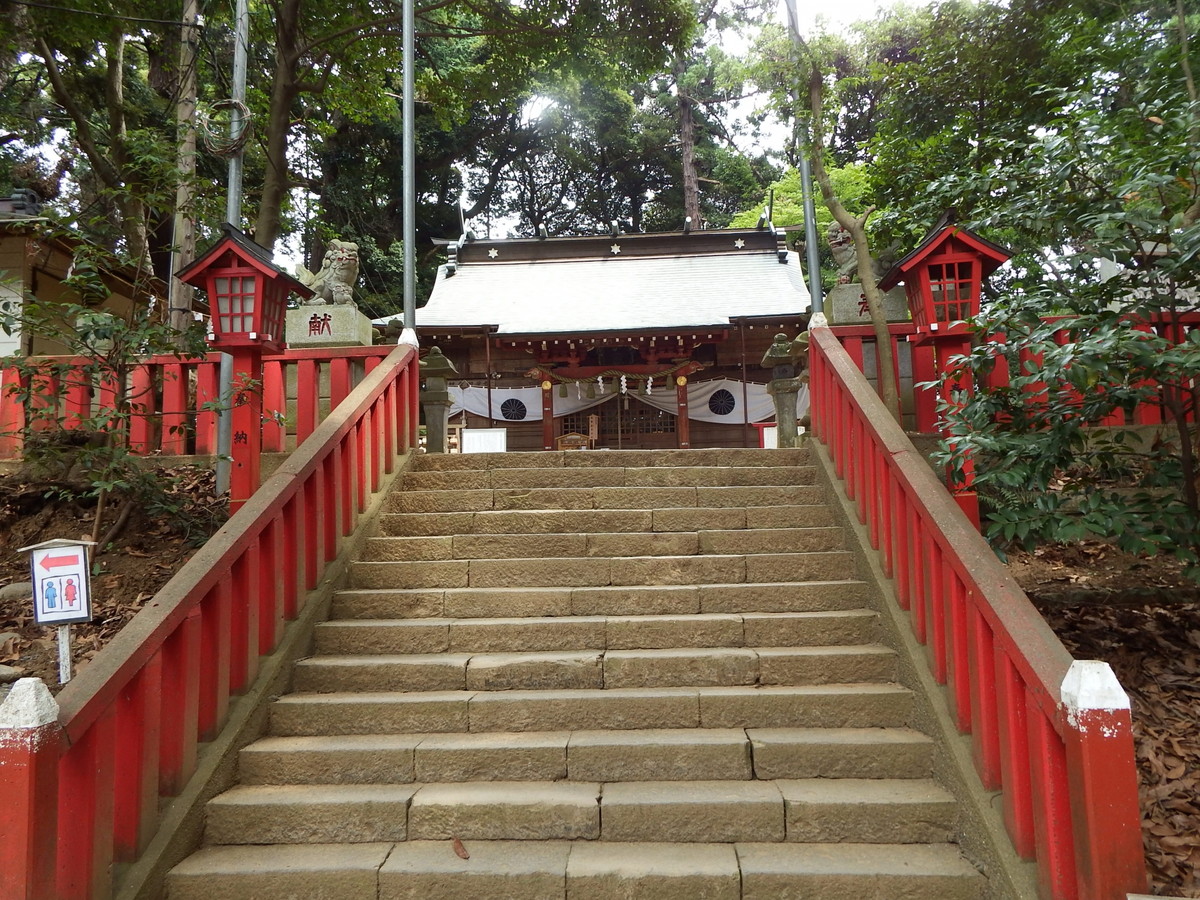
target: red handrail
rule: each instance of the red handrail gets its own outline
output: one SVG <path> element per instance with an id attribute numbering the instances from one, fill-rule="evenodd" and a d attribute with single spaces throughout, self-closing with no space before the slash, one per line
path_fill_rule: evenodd
<path id="1" fill-rule="evenodd" d="M 220 354 L 213 352 L 199 358 L 183 358 L 167 355 L 148 357 L 132 370 L 126 390 L 133 404 L 128 423 L 130 451 L 138 455 L 211 455 L 217 452 L 215 403 L 220 400 L 218 377 Z M 337 407 L 353 388 L 392 351 L 388 346 L 289 349 L 282 354 L 263 356 L 262 408 L 264 413 L 262 451 L 283 452 L 290 446 L 298 446 L 313 432 L 326 411 Z M 51 416 L 69 430 L 91 414 L 96 405 L 112 401 L 116 385 L 100 382 L 85 372 L 89 361 L 81 357 L 29 357 L 24 364 L 40 364 L 47 374 L 35 377 L 33 404 L 41 416 Z M 0 459 L 20 458 L 27 412 L 18 397 L 23 375 L 19 368 L 12 366 L 0 370 Z"/>
<path id="2" fill-rule="evenodd" d="M 178 793 L 195 771 L 199 742 L 212 739 L 225 723 L 231 698 L 253 683 L 260 660 L 280 642 L 285 621 L 294 618 L 325 567 L 337 555 L 341 537 L 352 532 L 382 471 L 392 473 L 401 455 L 416 447 L 418 371 L 414 349 L 397 346 L 205 546 L 167 584 L 58 696 L 58 721 L 33 729 L 0 729 L 0 898 L 80 900 L 111 895 L 113 864 L 137 859 L 157 828 L 161 797 Z M 10 797 L 42 797 L 43 803 L 7 802 Z"/>
<path id="3" fill-rule="evenodd" d="M 908 611 L 915 638 L 928 647 L 931 673 L 943 685 L 959 732 L 970 734 L 976 770 L 984 788 L 1002 790 L 1005 825 L 1019 855 L 1037 859 L 1040 891 L 1049 900 L 1124 900 L 1126 893 L 1144 891 L 1146 884 L 1130 714 L 1120 703 L 1080 711 L 1064 701 L 1063 684 L 1074 668 L 1072 658 L 888 412 L 830 328 L 811 330 L 811 411 L 814 436 L 825 445 L 857 513 L 894 584 L 899 606 Z"/>

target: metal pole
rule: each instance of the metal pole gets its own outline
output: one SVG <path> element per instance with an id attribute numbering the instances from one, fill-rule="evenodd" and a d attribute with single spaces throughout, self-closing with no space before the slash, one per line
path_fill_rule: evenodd
<path id="1" fill-rule="evenodd" d="M 230 137 L 235 141 L 241 137 L 244 126 L 240 103 L 244 106 L 246 95 L 249 19 L 248 0 L 237 0 L 235 47 L 232 88 L 234 104 L 231 112 Z M 228 190 L 225 220 L 231 224 L 240 227 L 241 217 L 240 213 L 242 194 L 243 153 L 239 151 L 230 157 L 228 171 Z"/>
<path id="2" fill-rule="evenodd" d="M 219 409 L 217 416 L 217 459 L 215 469 L 215 495 L 220 496 L 225 494 L 230 490 L 232 445 L 232 407 L 233 395 L 232 388 L 233 366 L 233 357 L 227 353 L 221 353 L 218 372 Z"/>
<path id="3" fill-rule="evenodd" d="M 802 187 L 807 265 L 811 304 L 810 312 L 813 317 L 821 316 L 823 321 L 823 295 L 820 280 L 819 253 L 810 165 L 808 155 L 802 145 L 799 155 L 799 165 Z M 785 0 L 789 30 L 797 55 L 806 48 L 800 31 L 796 0 Z M 801 124 L 802 144 L 809 144 L 809 135 L 807 125 Z"/>
<path id="4" fill-rule="evenodd" d="M 812 179 L 808 155 L 802 150 L 800 154 L 800 171 L 802 188 L 805 229 L 806 254 L 811 303 L 811 315 L 823 314 L 823 294 L 821 282 L 818 240 Z M 808 129 L 803 127 L 804 142 L 808 144 Z"/>
<path id="5" fill-rule="evenodd" d="M 405 330 L 415 329 L 415 187 L 414 92 L 414 9 L 413 0 L 404 0 L 402 29 L 403 59 L 402 115 L 403 141 L 402 163 L 403 167 L 403 265 L 404 269 L 403 294 L 403 321 Z"/>

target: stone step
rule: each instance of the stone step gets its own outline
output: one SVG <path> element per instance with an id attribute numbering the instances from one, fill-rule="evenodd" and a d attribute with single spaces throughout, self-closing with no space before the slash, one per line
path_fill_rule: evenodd
<path id="1" fill-rule="evenodd" d="M 811 453 L 806 449 L 705 448 L 684 450 L 613 450 L 600 452 L 534 451 L 469 454 L 423 454 L 416 457 L 414 468 L 420 471 L 433 471 L 518 468 L 665 467 L 669 468 L 702 466 L 731 467 L 764 466 L 811 466 Z"/>
<path id="2" fill-rule="evenodd" d="M 427 561 L 527 559 L 532 550 L 551 558 L 580 557 L 614 559 L 648 556 L 670 556 L 790 553 L 840 550 L 845 548 L 844 531 L 839 527 L 788 528 L 649 532 L 456 535 L 413 537 L 372 537 L 365 542 L 360 559 L 366 561 Z"/>
<path id="3" fill-rule="evenodd" d="M 744 613 L 649 616 L 595 616 L 446 619 L 345 620 L 320 623 L 314 631 L 317 655 L 476 653 L 496 652 L 511 653 L 557 650 L 646 650 L 706 647 L 776 647 L 854 645 L 874 642 L 879 614 L 869 609 L 786 613 Z"/>
<path id="4" fill-rule="evenodd" d="M 406 491 L 550 488 L 699 487 L 812 485 L 815 481 L 815 469 L 811 467 L 760 466 L 756 467 L 655 467 L 631 468 L 611 467 L 509 468 L 438 471 L 409 471 L 402 475 L 397 490 Z"/>
<path id="5" fill-rule="evenodd" d="M 869 645 L 824 647 L 762 647 L 514 652 L 350 655 L 324 655 L 300 661 L 295 668 L 292 689 L 305 692 L 554 689 L 590 689 L 640 687 L 770 685 L 890 681 L 896 678 L 895 653 L 884 645 Z"/>
<path id="6" fill-rule="evenodd" d="M 785 505 L 815 505 L 825 502 L 824 490 L 814 485 L 788 485 L 783 486 L 659 487 L 591 487 L 427 490 L 423 491 L 392 491 L 385 500 L 385 510 L 390 513 L 469 512 L 495 510 L 574 510 L 607 509 L 635 510 L 684 508 L 771 507 Z"/>
<path id="7" fill-rule="evenodd" d="M 242 750 L 239 757 L 239 780 L 244 784 L 390 784 L 487 780 L 608 782 L 831 778 L 927 778 L 931 774 L 931 739 L 908 728 L 845 728 L 707 729 L 698 728 L 599 731 L 505 732 L 264 737 Z"/>
<path id="8" fill-rule="evenodd" d="M 423 513 L 388 513 L 380 516 L 378 530 L 382 536 L 409 537 L 485 534 L 517 534 L 657 532 L 829 526 L 834 524 L 833 514 L 827 506 L 814 504 L 765 507 L 696 507 L 653 509 L 494 510 L 441 513 L 435 516 Z"/>
<path id="9" fill-rule="evenodd" d="M 220 844 L 313 843 L 424 840 L 597 840 L 638 843 L 668 836 L 677 842 L 928 843 L 947 842 L 953 834 L 957 814 L 952 797 L 929 779 L 800 779 L 775 781 L 530 782 L 480 781 L 445 783 L 321 785 L 238 785 L 207 803 L 206 842 Z"/>
<path id="10" fill-rule="evenodd" d="M 351 588 L 420 588 L 509 587 L 515 585 L 530 587 L 582 587 L 684 585 L 835 580 L 857 572 L 857 562 L 849 551 L 834 550 L 797 553 L 764 553 L 760 554 L 636 556 L 613 559 L 602 557 L 560 557 L 402 562 L 353 561 L 350 568 Z"/>
<path id="11" fill-rule="evenodd" d="M 602 900 L 649 896 L 662 900 L 778 900 L 785 898 L 818 898 L 830 900 L 981 900 L 987 882 L 951 845 L 750 843 L 620 843 L 601 841 L 472 841 L 463 845 L 470 859 L 459 859 L 449 841 L 411 841 L 398 843 L 277 845 L 206 847 L 174 868 L 168 878 L 170 900 L 209 900 L 238 897 L 323 899 L 377 897 L 383 900 Z"/>
<path id="12" fill-rule="evenodd" d="M 798 612 L 861 608 L 869 602 L 869 593 L 863 581 L 825 581 L 637 587 L 611 586 L 588 588 L 527 588 L 519 587 L 440 589 L 361 589 L 342 591 L 335 595 L 331 619 L 447 618 L 501 618 L 585 615 L 617 616 L 632 615 L 685 615 L 701 613 Z"/>
<path id="13" fill-rule="evenodd" d="M 896 684 L 855 683 L 797 686 L 641 688 L 562 690 L 292 693 L 273 702 L 270 714 L 270 733 L 279 736 L 455 732 L 516 732 L 599 729 L 694 728 L 882 728 L 906 726 L 911 706 L 911 692 Z"/>

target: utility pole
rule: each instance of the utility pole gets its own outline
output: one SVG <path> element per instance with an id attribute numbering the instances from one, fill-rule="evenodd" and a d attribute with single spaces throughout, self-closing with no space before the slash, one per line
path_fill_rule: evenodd
<path id="1" fill-rule="evenodd" d="M 195 259 L 196 242 L 192 203 L 196 165 L 197 140 L 195 122 L 197 82 L 196 68 L 198 28 L 198 0 L 184 0 L 181 29 L 180 68 L 177 108 L 178 145 L 177 158 L 179 179 L 175 207 L 168 308 L 168 325 L 178 331 L 185 331 L 191 324 L 193 289 L 172 276 Z"/>
<path id="2" fill-rule="evenodd" d="M 415 324 L 415 147 L 414 123 L 415 117 L 414 95 L 415 71 L 414 48 L 414 0 L 403 0 L 402 19 L 402 41 L 403 63 L 402 81 L 403 175 L 403 228 L 402 232 L 404 276 L 403 285 L 403 330 L 400 342 L 416 345 Z"/>
<path id="3" fill-rule="evenodd" d="M 230 126 L 230 139 L 236 144 L 241 138 L 245 125 L 242 112 L 245 108 L 248 47 L 249 17 L 247 0 L 237 0 L 234 65 L 232 84 L 232 104 Z M 241 217 L 240 210 L 242 195 L 243 149 L 239 147 L 230 157 L 228 171 L 228 188 L 226 214 L 226 222 L 240 228 Z"/>
<path id="4" fill-rule="evenodd" d="M 802 146 L 800 152 L 800 168 L 805 224 L 805 240 L 811 303 L 810 313 L 814 317 L 821 317 L 811 324 L 824 324 L 823 296 L 820 278 L 818 236 L 817 237 L 815 206 L 809 157 Z M 803 50 L 804 43 L 800 33 L 796 0 L 785 0 L 790 34 L 797 51 Z M 810 131 L 806 126 L 802 135 L 804 144 L 809 143 Z"/>

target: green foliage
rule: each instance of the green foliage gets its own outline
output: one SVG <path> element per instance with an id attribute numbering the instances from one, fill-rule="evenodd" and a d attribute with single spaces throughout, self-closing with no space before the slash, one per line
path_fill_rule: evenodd
<path id="1" fill-rule="evenodd" d="M 148 308 L 139 305 L 126 318 L 95 308 L 108 294 L 97 260 L 81 250 L 71 276 L 63 282 L 77 291 L 87 304 L 41 302 L 28 296 L 17 313 L 0 314 L 0 328 L 9 333 L 35 334 L 64 346 L 68 355 L 57 357 L 28 357 L 18 354 L 0 359 L 0 365 L 18 376 L 9 396 L 24 406 L 23 460 L 31 476 L 46 480 L 51 491 L 63 497 L 96 501 L 97 509 L 93 538 L 99 542 L 105 504 L 113 496 L 126 505 L 156 506 L 168 503 L 160 483 L 133 455 L 129 441 L 131 420 L 146 409 L 147 398 L 134 383 L 133 372 L 145 356 L 168 354 L 181 358 L 202 356 L 207 350 L 202 329 L 196 328 L 183 335 L 156 320 Z M 84 401 L 68 411 L 60 408 L 56 399 L 69 391 Z"/>
<path id="2" fill-rule="evenodd" d="M 804 213 L 801 180 L 798 169 L 791 168 L 768 187 L 768 195 L 773 194 L 772 220 L 777 227 L 795 229 L 790 239 L 795 245 L 803 244 Z M 865 165 L 853 163 L 829 169 L 830 179 L 837 194 L 850 212 L 858 215 L 869 205 L 870 185 Z M 828 287 L 836 283 L 837 267 L 826 239 L 828 231 L 834 220 L 832 214 L 821 198 L 819 188 L 813 185 L 822 282 Z M 758 206 L 740 212 L 731 219 L 730 227 L 754 227 L 764 207 Z"/>

